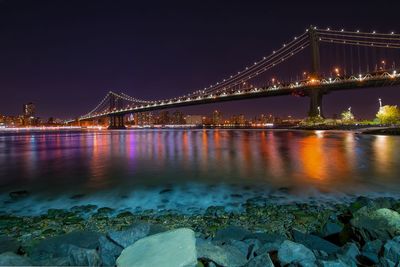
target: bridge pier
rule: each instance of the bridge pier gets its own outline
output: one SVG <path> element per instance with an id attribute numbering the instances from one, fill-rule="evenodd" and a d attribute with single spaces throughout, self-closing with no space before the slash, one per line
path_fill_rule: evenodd
<path id="1" fill-rule="evenodd" d="M 322 90 L 318 89 L 311 89 L 311 92 L 309 93 L 310 101 L 310 106 L 308 116 L 311 117 L 316 117 L 318 116 L 323 117 L 322 104 L 322 100 L 323 94 Z"/>
<path id="2" fill-rule="evenodd" d="M 126 129 L 126 128 L 124 124 L 124 115 L 112 115 L 108 118 L 110 118 L 109 123 L 110 121 L 108 129 Z"/>

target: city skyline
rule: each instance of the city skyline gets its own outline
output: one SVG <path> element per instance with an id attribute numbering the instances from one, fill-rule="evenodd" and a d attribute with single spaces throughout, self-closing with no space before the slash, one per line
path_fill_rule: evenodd
<path id="1" fill-rule="evenodd" d="M 379 12 L 379 6 L 372 10 L 367 4 L 360 6 L 355 3 L 347 3 L 360 10 L 359 14 L 343 19 L 330 14 L 326 17 L 318 16 L 304 5 L 300 10 L 304 11 L 301 15 L 293 11 L 287 12 L 300 22 L 295 25 L 276 25 L 271 23 L 285 8 L 279 5 L 254 2 L 246 6 L 223 2 L 214 4 L 215 10 L 209 10 L 197 5 L 174 4 L 168 5 L 161 4 L 155 9 L 143 3 L 139 5 L 121 1 L 115 4 L 105 1 L 90 5 L 90 1 L 79 4 L 75 2 L 61 2 L 54 6 L 49 0 L 33 4 L 28 1 L 24 7 L 15 5 L 13 1 L 1 1 L 3 26 L 1 30 L 6 39 L 1 45 L 4 60 L 0 63 L 3 97 L 0 101 L 2 114 L 16 115 L 18 103 L 25 103 L 27 99 L 39 105 L 38 114 L 43 117 L 73 118 L 87 112 L 110 87 L 144 99 L 155 99 L 177 96 L 219 80 L 279 46 L 292 34 L 297 34 L 311 24 L 326 26 L 358 26 L 365 30 L 377 30 L 381 32 L 390 32 L 397 29 L 387 28 L 396 25 L 390 10 L 386 10 L 385 21 L 376 20 L 372 21 L 362 20 L 372 12 Z M 234 114 L 236 110 L 243 110 L 249 117 L 264 112 L 284 116 L 306 117 L 308 99 L 296 97 L 280 97 L 272 99 L 265 98 L 183 108 L 182 112 L 196 114 L 215 109 L 224 110 L 224 114 Z M 361 95 L 358 91 L 332 93 L 324 99 L 325 114 L 329 117 L 351 106 L 355 112 L 371 118 L 376 114 L 377 99 L 381 98 L 387 104 L 395 104 L 400 94 L 395 88 L 365 89 Z M 246 20 L 245 24 L 237 23 L 236 16 Z M 339 10 L 339 5 L 330 8 Z M 184 19 L 187 25 L 180 25 Z M 351 11 L 340 10 L 346 14 Z M 29 37 L 32 43 L 26 42 Z M 70 13 L 75 15 L 72 20 Z M 220 13 L 225 19 L 221 20 Z M 138 9 L 146 11 L 140 13 Z"/>

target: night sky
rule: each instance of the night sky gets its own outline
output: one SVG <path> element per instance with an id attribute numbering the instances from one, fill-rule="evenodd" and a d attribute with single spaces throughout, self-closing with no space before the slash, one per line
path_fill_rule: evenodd
<path id="1" fill-rule="evenodd" d="M 297 0 L 296 4 L 285 1 L 166 1 L 66 1 L 56 0 L 44 1 L 0 0 L 0 114 L 15 115 L 21 113 L 23 103 L 33 101 L 37 106 L 38 115 L 45 118 L 49 117 L 70 118 L 86 113 L 96 105 L 110 89 L 148 100 L 177 96 L 202 88 L 242 69 L 248 64 L 266 55 L 306 29 L 310 24 L 341 29 L 389 32 L 393 31 L 400 32 L 399 12 L 400 4 L 395 1 L 323 1 L 311 3 Z M 214 109 L 219 109 L 226 115 L 244 113 L 250 117 L 262 113 L 270 113 L 281 116 L 289 115 L 305 117 L 308 107 L 308 98 L 286 97 L 265 98 L 184 108 L 183 112 L 191 114 L 209 113 Z M 373 117 L 377 110 L 379 96 L 385 104 L 400 104 L 400 87 L 349 91 L 333 92 L 324 98 L 325 114 L 330 116 L 351 106 L 357 117 Z"/>

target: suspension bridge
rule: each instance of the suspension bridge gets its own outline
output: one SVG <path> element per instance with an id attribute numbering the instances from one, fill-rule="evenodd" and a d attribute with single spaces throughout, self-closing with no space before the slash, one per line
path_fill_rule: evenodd
<path id="1" fill-rule="evenodd" d="M 322 102 L 323 96 L 332 91 L 393 86 L 400 84 L 400 59 L 400 35 L 393 32 L 387 33 L 353 31 L 326 29 L 321 29 L 311 26 L 304 32 L 268 55 L 239 71 L 205 88 L 193 91 L 184 95 L 167 99 L 145 100 L 132 97 L 124 93 L 108 92 L 102 100 L 88 113 L 68 122 L 95 120 L 101 118 L 109 118 L 109 129 L 124 129 L 124 117 L 128 114 L 146 112 L 179 107 L 253 98 L 281 96 L 286 95 L 305 97 L 309 97 L 310 101 L 308 116 L 323 116 L 323 109 Z"/>

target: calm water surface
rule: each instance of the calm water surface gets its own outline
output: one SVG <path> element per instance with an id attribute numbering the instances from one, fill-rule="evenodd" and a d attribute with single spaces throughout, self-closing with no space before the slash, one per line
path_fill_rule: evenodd
<path id="1" fill-rule="evenodd" d="M 181 209 L 194 208 L 205 208 L 211 205 L 235 205 L 246 198 L 284 193 L 292 197 L 325 197 L 361 194 L 395 194 L 400 192 L 400 136 L 374 136 L 360 135 L 349 132 L 256 130 L 135 130 L 131 131 L 96 131 L 84 132 L 74 131 L 52 132 L 0 132 L 0 183 L 3 203 L 0 207 L 0 211 L 15 212 L 40 212 L 47 208 L 90 203 L 128 209 L 167 208 Z M 29 199 L 8 203 L 9 192 L 15 190 L 29 190 Z"/>

